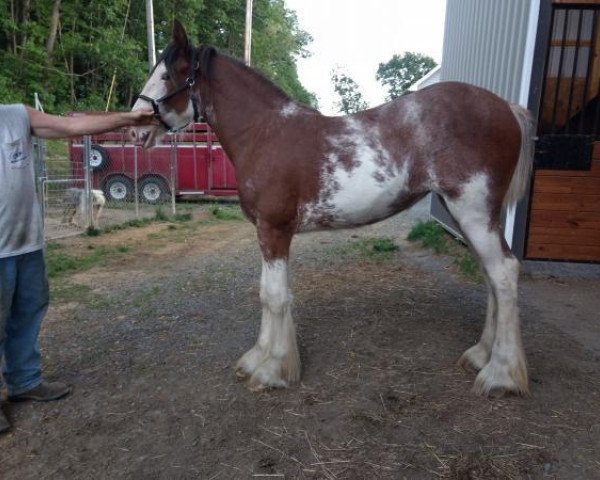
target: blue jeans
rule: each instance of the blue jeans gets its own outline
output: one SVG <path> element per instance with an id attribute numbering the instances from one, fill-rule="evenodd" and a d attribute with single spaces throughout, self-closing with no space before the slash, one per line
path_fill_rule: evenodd
<path id="1" fill-rule="evenodd" d="M 49 299 L 48 283 L 46 274 L 43 250 L 0 259 L 0 359 L 4 359 L 3 376 L 10 395 L 17 395 L 36 387 L 41 383 L 41 374 L 40 353 L 38 339 L 41 324 L 48 307 Z"/>

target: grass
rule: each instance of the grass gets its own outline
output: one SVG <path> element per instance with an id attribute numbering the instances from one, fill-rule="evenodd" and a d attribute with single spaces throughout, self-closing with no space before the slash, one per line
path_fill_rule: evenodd
<path id="1" fill-rule="evenodd" d="M 157 207 L 154 217 L 149 217 L 138 219 L 134 219 L 118 224 L 110 225 L 101 229 L 90 227 L 86 230 L 85 234 L 92 237 L 130 228 L 139 228 L 144 227 L 152 223 L 157 222 L 171 221 L 178 222 L 187 222 L 192 220 L 192 214 L 189 212 L 180 213 L 170 217 L 161 207 Z"/>
<path id="2" fill-rule="evenodd" d="M 73 302 L 84 303 L 91 308 L 98 309 L 104 309 L 112 305 L 109 299 L 92 291 L 93 290 L 89 286 L 73 283 L 66 281 L 61 281 L 59 282 L 52 282 L 50 285 L 50 294 L 52 304 L 61 304 Z"/>
<path id="3" fill-rule="evenodd" d="M 48 242 L 45 257 L 47 274 L 51 282 L 51 294 L 54 302 L 62 303 L 75 301 L 79 302 L 83 301 L 95 308 L 99 308 L 106 304 L 106 300 L 96 294 L 87 286 L 72 283 L 67 280 L 69 274 L 85 271 L 94 267 L 111 258 L 131 252 L 133 248 L 129 245 L 99 246 L 88 245 L 88 252 L 81 254 L 70 254 L 60 242 Z M 156 216 L 153 218 L 139 219 L 128 221 L 123 224 L 115 225 L 100 230 L 91 228 L 86 231 L 87 235 L 94 236 L 128 228 L 136 228 L 145 226 L 157 220 Z M 192 218 L 188 213 L 189 217 L 184 215 L 178 220 L 184 222 Z"/>
<path id="4" fill-rule="evenodd" d="M 336 246 L 329 250 L 335 255 L 345 257 L 357 257 L 370 260 L 381 261 L 388 260 L 392 258 L 394 254 L 399 248 L 390 237 L 372 237 L 348 242 L 344 245 L 340 246 Z"/>
<path id="5" fill-rule="evenodd" d="M 421 245 L 427 248 L 431 248 L 436 254 L 441 254 L 450 256 L 454 258 L 454 263 L 463 276 L 476 283 L 483 283 L 483 277 L 477 260 L 471 253 L 464 244 L 452 236 L 438 223 L 434 221 L 422 222 L 421 221 L 414 225 L 406 238 L 412 242 L 420 242 Z"/>
<path id="6" fill-rule="evenodd" d="M 446 253 L 448 249 L 448 240 L 446 231 L 436 222 L 432 221 L 424 222 L 419 221 L 411 230 L 406 238 L 412 242 L 420 241 L 424 247 L 433 249 L 436 254 Z"/>
<path id="7" fill-rule="evenodd" d="M 192 214 L 188 212 L 186 213 L 181 213 L 177 214 L 173 217 L 175 221 L 182 222 L 186 222 L 192 220 Z"/>
<path id="8" fill-rule="evenodd" d="M 93 237 L 113 232 L 130 228 L 141 228 L 155 222 L 170 222 L 181 223 L 193 221 L 193 215 L 189 208 L 181 207 L 184 211 L 171 216 L 160 206 L 156 208 L 154 216 L 137 219 L 133 219 L 119 224 L 110 225 L 100 229 L 89 226 L 85 232 L 87 236 Z M 214 205 L 209 207 L 210 218 L 204 219 L 199 222 L 199 225 L 213 224 L 216 221 L 232 221 L 243 220 L 243 216 L 239 205 Z"/>
<path id="9" fill-rule="evenodd" d="M 154 220 L 157 221 L 166 221 L 170 220 L 169 216 L 163 211 L 162 207 L 158 207 L 155 212 Z"/>
<path id="10" fill-rule="evenodd" d="M 227 206 L 219 205 L 211 208 L 210 212 L 215 219 L 220 220 L 242 220 L 243 216 L 239 207 L 240 206 Z"/>
<path id="11" fill-rule="evenodd" d="M 60 303 L 79 301 L 83 298 L 90 304 L 102 304 L 103 300 L 94 293 L 89 287 L 69 282 L 68 275 L 90 269 L 102 263 L 111 258 L 131 252 L 133 247 L 129 245 L 100 246 L 88 245 L 88 250 L 77 254 L 71 252 L 62 244 L 58 242 L 49 242 L 46 247 L 46 264 L 47 274 L 51 281 L 51 290 L 53 301 Z M 161 207 L 157 208 L 153 217 L 140 219 L 135 219 L 119 224 L 109 226 L 102 229 L 90 228 L 86 231 L 87 236 L 93 237 L 129 228 L 141 228 L 156 222 L 171 222 L 164 231 L 148 233 L 147 238 L 158 242 L 157 247 L 162 242 L 179 242 L 186 241 L 200 227 L 221 221 L 242 220 L 241 210 L 238 205 L 229 206 L 213 205 L 208 208 L 210 217 L 193 221 L 193 215 L 189 208 L 182 208 L 181 212 L 173 216 L 168 215 Z"/>
<path id="12" fill-rule="evenodd" d="M 63 249 L 54 247 L 46 249 L 46 266 L 47 274 L 50 279 L 64 276 L 65 274 L 77 272 L 89 269 L 97 265 L 108 256 L 123 254 L 131 250 L 129 246 L 120 246 L 114 247 L 102 246 L 94 247 L 90 246 L 90 253 L 81 255 L 72 255 L 63 251 Z"/>

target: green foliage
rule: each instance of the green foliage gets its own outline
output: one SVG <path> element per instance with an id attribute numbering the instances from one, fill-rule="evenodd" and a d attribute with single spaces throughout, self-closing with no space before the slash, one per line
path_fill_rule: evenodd
<path id="1" fill-rule="evenodd" d="M 426 222 L 419 222 L 412 228 L 407 237 L 408 240 L 413 242 L 420 241 L 423 246 L 434 250 L 436 254 L 445 253 L 447 249 L 446 240 L 446 233 L 442 227 L 435 221 L 430 221 Z"/>
<path id="2" fill-rule="evenodd" d="M 369 107 L 358 90 L 358 86 L 354 80 L 345 73 L 339 70 L 337 70 L 332 73 L 332 80 L 334 85 L 334 89 L 340 98 L 336 104 L 340 112 L 347 114 L 356 113 Z"/>
<path id="3" fill-rule="evenodd" d="M 165 221 L 169 220 L 169 217 L 168 216 L 161 207 L 158 207 L 155 212 L 155 217 L 153 218 L 157 221 Z"/>
<path id="4" fill-rule="evenodd" d="M 453 262 L 464 276 L 475 283 L 482 283 L 483 279 L 477 260 L 464 245 L 450 235 L 442 228 L 440 224 L 434 221 L 423 222 L 419 222 L 413 226 L 407 237 L 409 241 L 416 242 L 418 241 L 425 247 L 433 249 L 436 254 L 441 254 L 448 255 L 454 258 Z"/>
<path id="5" fill-rule="evenodd" d="M 394 244 L 393 240 L 389 238 L 375 238 L 371 240 L 371 247 L 373 252 L 381 253 L 386 252 L 392 252 L 398 250 L 398 246 Z"/>
<path id="6" fill-rule="evenodd" d="M 186 213 L 179 213 L 174 216 L 174 220 L 180 222 L 184 222 L 191 221 L 192 219 L 192 214 L 188 212 Z"/>
<path id="7" fill-rule="evenodd" d="M 45 257 L 47 274 L 49 278 L 60 277 L 68 272 L 72 272 L 86 270 L 98 264 L 108 256 L 123 253 L 119 247 L 115 248 L 103 246 L 92 248 L 89 254 L 77 256 L 73 256 L 58 249 L 47 249 Z"/>
<path id="8" fill-rule="evenodd" d="M 369 260 L 378 261 L 390 260 L 399 248 L 393 241 L 393 239 L 386 237 L 374 237 L 351 241 L 341 247 L 336 247 L 330 252 L 334 255 L 344 257 L 357 257 Z"/>
<path id="9" fill-rule="evenodd" d="M 123 223 L 107 226 L 100 230 L 101 234 L 110 233 L 116 231 L 123 230 L 129 228 L 140 228 L 145 226 L 151 223 L 156 220 L 153 218 L 143 218 L 141 219 L 133 219 Z"/>
<path id="10" fill-rule="evenodd" d="M 382 85 L 388 89 L 388 98 L 391 100 L 400 96 L 405 93 L 412 84 L 424 76 L 437 65 L 433 58 L 419 53 L 406 52 L 401 56 L 395 54 L 387 63 L 380 63 L 376 73 L 376 79 L 382 83 Z"/>
<path id="11" fill-rule="evenodd" d="M 53 4 L 58 0 L 30 1 L 0 0 L 0 83 L 0 103 L 22 102 L 32 105 L 34 92 L 39 92 L 46 111 L 60 113 L 71 110 L 102 110 L 106 108 L 113 75 L 116 80 L 108 109 L 127 109 L 145 81 L 148 73 L 144 0 L 106 0 L 100 1 L 64 0 L 60 2 L 58 30 L 53 48 L 48 48 L 52 22 Z M 308 34 L 300 29 L 295 13 L 287 9 L 283 0 L 254 0 L 252 63 L 291 96 L 305 104 L 316 105 L 315 97 L 300 84 L 296 69 L 296 60 L 306 55 L 306 47 L 312 39 Z M 238 58 L 242 57 L 245 20 L 245 3 L 238 0 L 164 0 L 154 3 L 156 46 L 160 50 L 169 42 L 173 21 L 176 17 L 184 23 L 190 37 L 196 43 L 209 43 Z"/>
<path id="12" fill-rule="evenodd" d="M 101 230 L 92 226 L 90 226 L 86 229 L 85 234 L 88 236 L 95 237 L 93 236 L 98 236 L 101 234 Z"/>
<path id="13" fill-rule="evenodd" d="M 240 209 L 235 207 L 215 206 L 210 210 L 214 218 L 221 220 L 242 220 L 243 218 Z"/>

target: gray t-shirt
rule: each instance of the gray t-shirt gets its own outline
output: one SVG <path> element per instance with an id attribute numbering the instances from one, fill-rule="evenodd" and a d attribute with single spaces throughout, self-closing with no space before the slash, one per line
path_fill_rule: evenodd
<path id="1" fill-rule="evenodd" d="M 40 206 L 36 194 L 34 161 L 32 149 L 31 129 L 28 115 L 24 105 L 0 105 L 0 258 L 8 257 L 32 252 L 43 248 L 44 244 L 43 226 Z"/>

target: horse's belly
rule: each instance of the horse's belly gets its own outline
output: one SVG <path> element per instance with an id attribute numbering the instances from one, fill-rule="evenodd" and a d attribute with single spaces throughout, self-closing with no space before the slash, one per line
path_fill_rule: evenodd
<path id="1" fill-rule="evenodd" d="M 368 224 L 389 217 L 400 210 L 399 205 L 403 203 L 403 198 L 410 196 L 408 185 L 408 168 L 396 169 L 384 169 L 377 165 L 367 165 L 362 168 L 355 169 L 349 172 L 341 168 L 336 170 L 324 178 L 320 196 L 318 200 L 304 206 L 301 226 L 301 230 L 310 230 L 322 228 L 336 228 L 353 227 Z"/>

